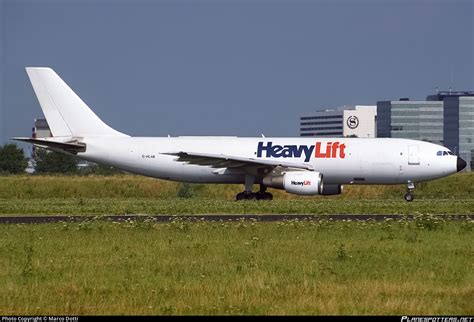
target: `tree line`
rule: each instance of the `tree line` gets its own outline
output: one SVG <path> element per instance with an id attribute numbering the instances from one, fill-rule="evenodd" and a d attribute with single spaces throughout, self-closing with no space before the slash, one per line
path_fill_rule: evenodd
<path id="1" fill-rule="evenodd" d="M 34 156 L 31 160 L 32 165 L 34 169 L 34 173 L 41 174 L 88 174 L 109 175 L 121 173 L 121 171 L 111 167 L 92 163 L 85 167 L 81 168 L 78 165 L 78 159 L 73 156 L 44 149 L 36 148 Z M 17 174 L 25 173 L 30 159 L 26 157 L 22 149 L 15 144 L 5 144 L 0 149 L 0 175 Z"/>

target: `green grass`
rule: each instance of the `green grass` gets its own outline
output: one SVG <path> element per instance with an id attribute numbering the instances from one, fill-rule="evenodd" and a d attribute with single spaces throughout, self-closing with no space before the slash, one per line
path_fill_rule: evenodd
<path id="1" fill-rule="evenodd" d="M 234 201 L 196 198 L 190 199 L 171 198 L 167 199 L 137 198 L 107 198 L 95 199 L 89 198 L 79 199 L 69 198 L 65 199 L 57 198 L 49 198 L 45 199 L 0 199 L 0 215 L 18 215 L 27 214 L 50 215 L 72 214 L 89 215 L 100 215 L 109 214 L 113 215 L 136 214 L 166 214 L 170 215 L 191 214 L 472 214 L 474 210 L 474 199 L 426 199 L 418 200 L 408 203 L 403 200 L 365 199 L 322 199 L 255 201 L 246 201 L 238 202 Z"/>
<path id="2" fill-rule="evenodd" d="M 253 213 L 259 214 L 266 213 L 344 214 L 348 213 L 385 214 L 395 213 L 402 214 L 472 214 L 474 210 L 474 174 L 459 174 L 442 179 L 417 185 L 415 202 L 409 203 L 405 202 L 402 197 L 405 191 L 405 186 L 346 186 L 343 194 L 339 196 L 321 196 L 305 197 L 292 195 L 279 190 L 270 190 L 274 195 L 273 202 L 235 202 L 233 196 L 243 188 L 238 185 L 206 185 L 177 183 L 130 175 L 124 175 L 104 177 L 100 176 L 83 177 L 79 176 L 12 176 L 0 177 L 0 214 L 6 215 L 37 214 L 160 214 L 205 214 L 228 213 L 232 214 Z"/>
<path id="3" fill-rule="evenodd" d="M 168 314 L 331 314 L 458 315 L 473 315 L 474 267 L 473 221 L 448 221 L 432 214 L 474 214 L 474 174 L 459 174 L 444 179 L 418 185 L 415 202 L 407 203 L 402 198 L 405 186 L 348 186 L 342 196 L 324 197 L 300 197 L 273 190 L 275 200 L 270 202 L 234 202 L 234 195 L 242 189 L 237 185 L 190 185 L 126 175 L 106 177 L 32 176 L 0 176 L 0 214 L 92 214 L 236 214 L 304 213 L 309 214 L 416 214 L 415 220 L 375 222 L 297 222 L 266 223 L 251 221 L 227 222 L 186 222 L 178 217 L 174 222 L 158 224 L 151 221 L 113 223 L 104 221 L 26 225 L 0 225 L 0 314 L 9 315 Z"/>
<path id="4" fill-rule="evenodd" d="M 179 220 L 166 224 L 147 222 L 112 223 L 99 221 L 80 223 L 64 223 L 33 225 L 0 225 L 0 315 L 147 314 L 336 314 L 453 315 L 474 315 L 474 267 L 473 222 L 447 222 L 431 216 L 422 216 L 413 221 L 357 222 L 298 222 L 264 223 L 252 221 L 228 222 L 188 222 Z"/>
<path id="5" fill-rule="evenodd" d="M 20 199 L 43 198 L 148 198 L 156 199 L 173 198 L 183 195 L 194 198 L 234 200 L 235 194 L 243 190 L 243 185 L 193 184 L 185 184 L 132 175 L 102 176 L 47 176 L 25 175 L 23 176 L 6 176 L 0 177 L 0 199 L 16 198 Z M 474 198 L 474 173 L 461 173 L 444 178 L 424 183 L 417 184 L 415 194 L 418 199 L 469 199 Z M 290 194 L 283 191 L 271 189 L 276 199 L 302 200 L 359 199 L 401 199 L 406 189 L 405 185 L 381 186 L 357 186 L 345 185 L 343 194 L 339 196 L 323 197 L 325 196 L 303 197 Z"/>

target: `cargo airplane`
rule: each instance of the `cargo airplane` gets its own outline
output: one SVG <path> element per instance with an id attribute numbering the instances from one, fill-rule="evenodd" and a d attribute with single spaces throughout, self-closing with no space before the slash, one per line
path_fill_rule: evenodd
<path id="1" fill-rule="evenodd" d="M 427 142 L 406 139 L 384 138 L 268 138 L 264 137 L 250 138 L 228 137 L 132 137 L 109 127 L 93 112 L 51 68 L 30 67 L 26 70 L 53 136 L 49 138 L 36 138 L 18 137 L 13 139 L 31 143 L 39 147 L 76 156 L 82 159 L 111 166 L 132 173 L 168 180 L 198 183 L 209 183 L 244 184 L 245 190 L 236 195 L 236 200 L 272 200 L 272 194 L 266 191 L 268 187 L 284 190 L 289 193 L 301 195 L 341 195 L 343 185 L 350 184 L 374 185 L 403 184 L 408 187 L 404 199 L 412 202 L 415 183 L 441 178 L 455 173 L 464 169 L 467 163 L 445 147 Z M 259 185 L 258 191 L 253 191 L 254 183 Z"/>

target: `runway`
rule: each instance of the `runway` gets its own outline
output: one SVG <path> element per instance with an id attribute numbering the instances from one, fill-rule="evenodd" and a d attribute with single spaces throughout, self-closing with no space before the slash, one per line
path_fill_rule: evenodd
<path id="1" fill-rule="evenodd" d="M 138 221 L 149 220 L 163 223 L 170 222 L 174 220 L 195 221 L 207 221 L 211 222 L 228 221 L 251 220 L 261 222 L 273 222 L 293 220 L 306 221 L 319 221 L 323 220 L 338 221 L 376 221 L 412 219 L 416 216 L 412 215 L 390 214 L 334 214 L 322 215 L 300 214 L 211 214 L 189 215 L 146 215 L 134 214 L 132 215 L 98 215 L 94 216 L 90 215 L 32 215 L 4 216 L 0 216 L 0 224 L 33 224 L 63 222 L 77 222 L 98 220 L 113 221 L 117 222 L 124 221 Z M 474 220 L 474 214 L 469 215 L 435 215 L 446 220 Z"/>

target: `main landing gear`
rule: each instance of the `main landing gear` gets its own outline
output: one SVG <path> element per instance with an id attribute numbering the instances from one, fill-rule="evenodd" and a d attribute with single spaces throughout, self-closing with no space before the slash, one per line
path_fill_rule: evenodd
<path id="1" fill-rule="evenodd" d="M 265 185 L 261 184 L 260 183 L 260 188 L 258 192 L 256 193 L 252 192 L 252 187 L 254 182 L 254 178 L 250 176 L 246 176 L 245 181 L 245 191 L 241 192 L 236 195 L 236 199 L 237 201 L 244 200 L 272 200 L 274 196 L 270 193 L 266 192 L 267 187 Z"/>
<path id="2" fill-rule="evenodd" d="M 415 188 L 415 186 L 413 182 L 408 182 L 407 187 L 407 192 L 404 196 L 404 199 L 408 202 L 410 202 L 414 200 L 414 196 L 413 192 Z"/>
<path id="3" fill-rule="evenodd" d="M 247 192 L 243 191 L 245 192 L 241 192 L 236 195 L 236 199 L 237 201 L 244 200 L 271 200 L 273 199 L 273 195 L 271 193 L 265 192 L 263 193 L 259 192 L 255 193 L 251 192 Z"/>

